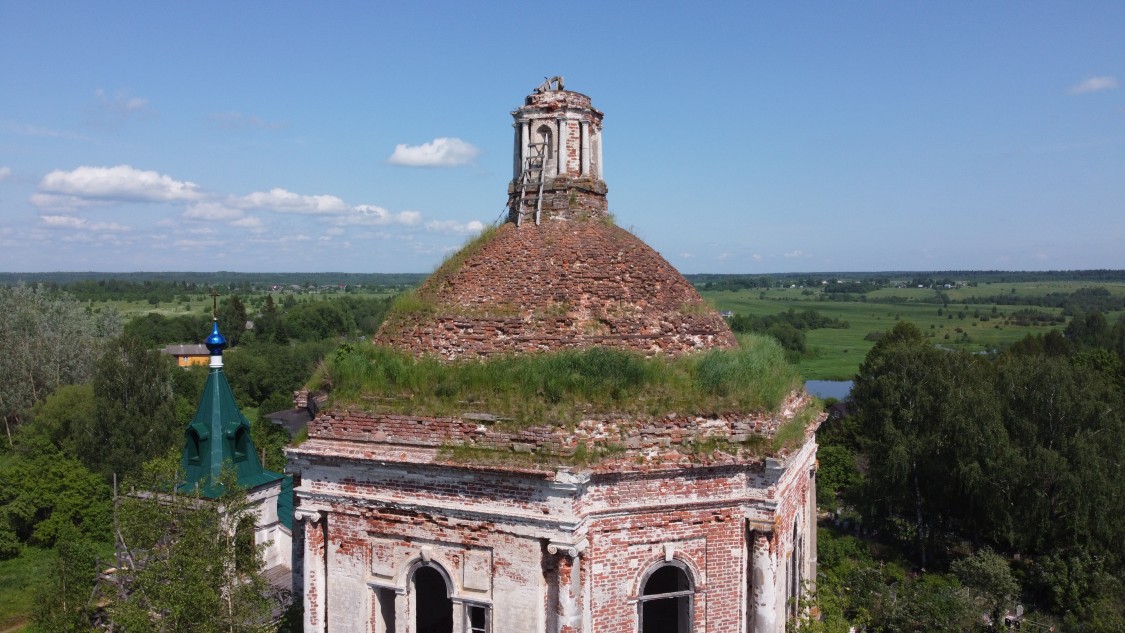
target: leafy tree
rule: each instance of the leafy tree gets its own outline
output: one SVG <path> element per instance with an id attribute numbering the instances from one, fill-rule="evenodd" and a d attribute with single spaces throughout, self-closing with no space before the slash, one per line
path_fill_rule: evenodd
<path id="1" fill-rule="evenodd" d="M 993 622 L 1002 622 L 1004 615 L 1019 594 L 1020 587 L 1013 576 L 1007 560 L 986 547 L 965 558 L 955 561 L 951 566 L 951 570 L 963 585 L 974 592 L 984 612 L 989 614 Z"/>
<path id="2" fill-rule="evenodd" d="M 56 447 L 62 453 L 69 456 L 77 455 L 82 440 L 79 436 L 79 430 L 90 425 L 95 417 L 95 399 L 92 385 L 87 383 L 78 385 L 66 385 L 59 388 L 49 396 L 35 405 L 31 410 L 30 421 L 21 428 L 20 436 L 21 440 L 35 435 L 41 437 Z"/>
<path id="3" fill-rule="evenodd" d="M 88 382 L 106 341 L 120 332 L 120 317 L 113 311 L 91 312 L 68 295 L 49 292 L 43 288 L 18 285 L 13 287 L 0 287 L 0 348 L 0 409 L 10 446 L 14 429 L 26 416 L 31 407 L 62 385 Z"/>
<path id="4" fill-rule="evenodd" d="M 125 326 L 124 333 L 128 336 L 139 339 L 152 348 L 169 344 L 201 342 L 207 335 L 209 331 L 209 319 L 202 316 L 188 315 L 181 315 L 173 317 L 167 317 L 158 313 L 152 313 L 131 319 Z"/>
<path id="5" fill-rule="evenodd" d="M 174 492 L 178 477 L 174 455 L 147 465 L 137 487 L 166 493 L 122 497 L 117 514 L 126 554 L 119 565 L 124 595 L 109 607 L 109 620 L 113 626 L 129 632 L 190 631 L 203 633 L 262 632 L 276 603 L 261 573 L 262 563 L 260 548 L 246 545 L 242 532 L 252 525 L 252 510 L 243 491 L 238 489 L 232 472 L 223 476 L 227 494 L 212 502 Z"/>
<path id="6" fill-rule="evenodd" d="M 0 465 L 0 532 L 5 534 L 0 540 L 9 544 L 8 550 L 0 553 L 0 557 L 15 555 L 10 546 L 12 541 L 50 547 L 56 543 L 62 535 L 74 531 L 94 540 L 108 539 L 110 522 L 109 487 L 95 474 L 90 472 L 77 460 L 62 454 L 41 437 L 24 442 L 22 437 L 15 453 Z"/>
<path id="7" fill-rule="evenodd" d="M 284 317 L 284 326 L 291 337 L 304 341 L 313 341 L 351 334 L 355 327 L 354 318 L 336 301 L 313 301 L 300 304 L 289 310 Z"/>
<path id="8" fill-rule="evenodd" d="M 30 628 L 31 633 L 82 633 L 90 631 L 94 608 L 91 598 L 96 572 L 97 557 L 92 543 L 75 530 L 69 529 L 61 535 L 55 547 L 58 556 L 50 571 L 50 575 L 37 591 L 32 624 Z"/>
<path id="9" fill-rule="evenodd" d="M 246 323 L 248 319 L 246 307 L 238 295 L 232 295 L 218 306 L 216 313 L 220 330 L 227 339 L 231 346 L 237 345 L 246 329 Z"/>
<path id="10" fill-rule="evenodd" d="M 121 477 L 136 474 L 143 462 L 162 454 L 174 446 L 182 430 L 176 413 L 172 373 L 175 369 L 170 358 L 157 351 L 152 350 L 136 339 L 125 337 L 116 341 L 98 362 L 93 382 L 97 414 L 89 425 L 82 429 L 78 455 L 90 467 L 109 479 L 115 473 Z"/>

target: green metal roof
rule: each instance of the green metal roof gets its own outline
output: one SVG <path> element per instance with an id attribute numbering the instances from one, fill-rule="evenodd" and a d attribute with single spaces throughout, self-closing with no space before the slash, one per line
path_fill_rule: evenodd
<path id="1" fill-rule="evenodd" d="M 221 367 L 212 366 L 194 419 L 185 431 L 182 465 L 186 474 L 186 481 L 178 488 L 184 492 L 194 492 L 198 486 L 199 495 L 208 498 L 217 498 L 224 493 L 220 478 L 223 468 L 234 468 L 239 486 L 248 490 L 285 479 L 284 475 L 264 469 L 255 450 L 250 431 L 250 423 L 240 411 Z"/>

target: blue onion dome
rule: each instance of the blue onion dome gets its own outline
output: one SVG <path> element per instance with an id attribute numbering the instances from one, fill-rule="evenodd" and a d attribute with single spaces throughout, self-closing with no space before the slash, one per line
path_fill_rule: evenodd
<path id="1" fill-rule="evenodd" d="M 211 355 L 221 355 L 222 349 L 226 347 L 227 343 L 226 340 L 219 331 L 217 320 L 213 322 L 213 326 L 211 334 L 205 341 L 205 345 L 210 351 Z"/>

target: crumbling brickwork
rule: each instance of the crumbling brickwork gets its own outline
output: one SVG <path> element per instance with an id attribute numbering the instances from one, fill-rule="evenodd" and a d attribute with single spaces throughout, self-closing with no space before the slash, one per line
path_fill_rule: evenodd
<path id="1" fill-rule="evenodd" d="M 377 413 L 329 406 L 309 424 L 309 440 L 288 450 L 291 470 L 300 475 L 298 518 L 303 522 L 305 626 L 307 631 L 393 633 L 640 633 L 673 630 L 683 633 L 781 633 L 803 582 L 815 578 L 815 431 L 822 417 L 805 414 L 815 402 L 799 390 L 771 411 L 676 412 L 645 416 L 583 411 L 573 423 L 506 424 L 482 412 L 445 416 Z M 584 95 L 563 89 L 560 77 L 539 87 L 517 111 L 509 221 L 426 281 L 415 297 L 415 309 L 390 314 L 375 342 L 446 360 L 602 346 L 659 356 L 738 347 L 729 327 L 669 263 L 633 235 L 613 225 L 607 211 L 601 159 L 601 115 Z M 804 436 L 779 447 L 772 442 L 781 425 L 796 418 L 809 421 Z"/>
<path id="2" fill-rule="evenodd" d="M 407 349 L 417 354 L 435 354 L 447 359 L 488 356 L 499 353 L 542 351 L 599 346 L 670 355 L 738 345 L 726 323 L 670 264 L 629 232 L 606 222 L 552 220 L 539 225 L 502 224 L 488 242 L 451 274 L 431 279 L 418 292 L 433 308 L 431 312 L 410 320 L 388 319 L 377 335 L 376 342 Z"/>

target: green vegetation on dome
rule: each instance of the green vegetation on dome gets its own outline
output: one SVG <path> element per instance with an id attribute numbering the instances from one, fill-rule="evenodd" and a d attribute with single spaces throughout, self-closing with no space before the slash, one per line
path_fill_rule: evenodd
<path id="1" fill-rule="evenodd" d="M 463 247 L 449 255 L 426 280 L 421 287 L 397 296 L 388 310 L 386 317 L 387 322 L 395 325 L 402 324 L 420 315 L 433 313 L 436 309 L 432 296 L 446 284 L 467 260 L 477 253 L 495 237 L 501 225 L 492 224 L 487 226 L 476 236 L 470 239 Z"/>
<path id="2" fill-rule="evenodd" d="M 802 381 L 778 344 L 772 338 L 752 335 L 740 337 L 740 349 L 712 351 L 672 358 L 646 358 L 638 353 L 602 348 L 521 355 L 507 355 L 484 360 L 467 360 L 450 363 L 432 357 L 416 358 L 404 352 L 381 346 L 343 346 L 323 363 L 311 381 L 311 388 L 330 390 L 333 405 L 379 412 L 424 415 L 458 415 L 466 413 L 486 413 L 517 426 L 532 424 L 570 424 L 589 414 L 661 415 L 774 411 Z"/>

